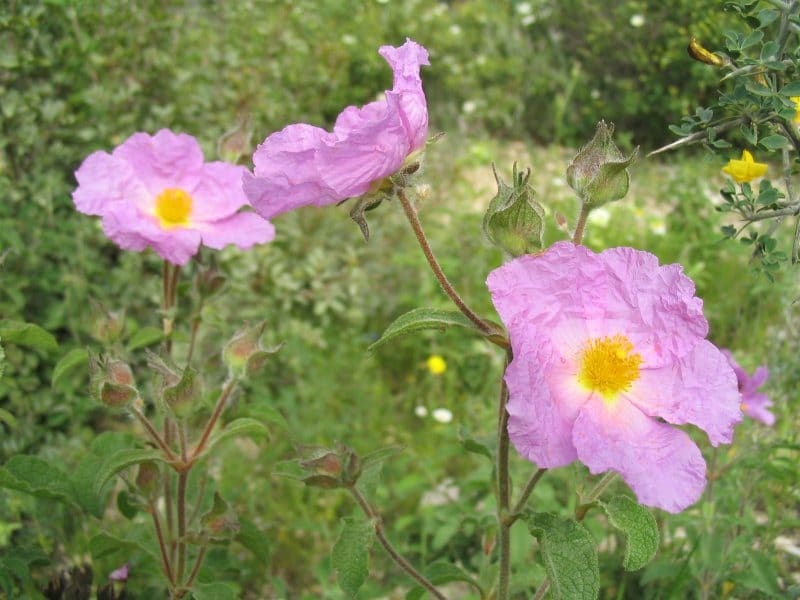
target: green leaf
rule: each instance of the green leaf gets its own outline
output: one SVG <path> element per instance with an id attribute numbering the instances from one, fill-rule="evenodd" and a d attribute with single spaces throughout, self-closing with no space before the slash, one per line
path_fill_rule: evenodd
<path id="1" fill-rule="evenodd" d="M 234 539 L 251 552 L 257 560 L 265 564 L 268 563 L 271 550 L 270 537 L 263 531 L 259 530 L 255 523 L 245 518 L 239 518 L 239 530 Z"/>
<path id="2" fill-rule="evenodd" d="M 128 538 L 121 538 L 105 532 L 103 532 L 91 538 L 89 542 L 89 552 L 95 560 L 118 553 L 128 559 L 132 553 L 140 553 L 145 556 L 156 562 L 160 560 L 151 548 L 136 540 Z"/>
<path id="3" fill-rule="evenodd" d="M 64 377 L 78 368 L 88 364 L 88 351 L 83 348 L 75 348 L 60 359 L 54 368 L 51 383 L 52 388 L 57 387 Z"/>
<path id="4" fill-rule="evenodd" d="M 374 464 L 379 463 L 398 455 L 405 450 L 405 446 L 391 446 L 382 448 L 366 454 L 361 459 L 361 463 L 362 469 L 370 466 Z"/>
<path id="5" fill-rule="evenodd" d="M 16 419 L 13 414 L 4 409 L 0 408 L 0 421 L 5 422 L 9 428 L 14 429 L 18 428 L 18 423 Z"/>
<path id="6" fill-rule="evenodd" d="M 28 455 L 15 455 L 8 460 L 4 466 L 0 468 L 0 487 L 13 489 L 44 498 L 55 500 L 77 506 L 75 489 L 70 478 L 65 472 L 39 457 Z"/>
<path id="7" fill-rule="evenodd" d="M 765 43 L 762 47 L 760 57 L 762 61 L 767 61 L 776 59 L 779 46 L 778 42 L 773 40 Z"/>
<path id="8" fill-rule="evenodd" d="M 343 528 L 332 550 L 331 560 L 333 568 L 336 573 L 339 586 L 348 598 L 354 598 L 368 576 L 369 549 L 374 537 L 374 525 L 373 521 L 357 518 L 344 518 L 343 523 Z"/>
<path id="9" fill-rule="evenodd" d="M 776 150 L 781 149 L 789 145 L 789 140 L 784 136 L 775 134 L 760 139 L 758 144 L 769 150 Z"/>
<path id="10" fill-rule="evenodd" d="M 656 520 L 649 510 L 639 504 L 629 497 L 620 495 L 612 497 L 608 502 L 599 502 L 608 516 L 611 525 L 620 530 L 624 534 L 626 542 L 623 566 L 627 571 L 635 571 L 642 568 L 652 560 L 657 551 L 659 543 L 659 534 Z"/>
<path id="11" fill-rule="evenodd" d="M 552 513 L 529 513 L 526 517 L 530 531 L 538 540 L 546 571 L 551 581 L 551 589 L 554 600 L 595 600 L 599 593 L 599 571 L 597 551 L 593 538 L 583 525 L 573 519 L 562 519 Z"/>
<path id="12" fill-rule="evenodd" d="M 159 342 L 163 339 L 163 331 L 159 328 L 148 326 L 149 327 L 144 327 L 135 332 L 128 340 L 126 347 L 128 351 L 133 351 L 140 348 L 150 346 Z"/>
<path id="13" fill-rule="evenodd" d="M 451 563 L 443 561 L 439 561 L 427 566 L 423 572 L 429 581 L 436 585 L 440 585 L 456 581 L 461 581 L 466 582 L 473 586 L 483 598 L 484 591 L 475 579 L 462 569 Z M 421 587 L 418 586 L 411 589 L 406 595 L 406 600 L 418 600 L 424 597 L 427 592 Z"/>
<path id="14" fill-rule="evenodd" d="M 5 342 L 10 342 L 44 352 L 57 349 L 58 345 L 54 336 L 35 324 L 4 319 L 0 321 L 0 337 Z"/>
<path id="15" fill-rule="evenodd" d="M 474 323 L 457 310 L 447 310 L 428 308 L 417 308 L 397 318 L 384 332 L 380 339 L 367 348 L 371 352 L 382 346 L 388 342 L 400 337 L 421 331 L 434 329 L 443 331 L 450 327 L 457 326 L 475 331 L 479 331 Z"/>
<path id="16" fill-rule="evenodd" d="M 800 81 L 796 81 L 787 84 L 781 88 L 779 93 L 784 96 L 788 97 L 795 96 L 800 96 Z"/>
<path id="17" fill-rule="evenodd" d="M 251 418 L 244 417 L 235 420 L 231 422 L 222 430 L 212 435 L 202 455 L 206 457 L 214 447 L 230 438 L 246 435 L 260 437 L 269 435 L 269 431 L 263 423 Z"/>
<path id="18" fill-rule="evenodd" d="M 482 455 L 489 459 L 493 464 L 494 460 L 496 447 L 496 438 L 492 436 L 474 437 L 467 430 L 460 426 L 458 427 L 458 437 L 465 450 L 469 452 Z"/>
<path id="19" fill-rule="evenodd" d="M 760 30 L 756 30 L 751 32 L 743 42 L 740 49 L 745 49 L 757 44 L 762 40 L 764 36 L 764 32 Z"/>
<path id="20" fill-rule="evenodd" d="M 91 488 L 93 493 L 97 496 L 102 495 L 103 488 L 112 477 L 121 471 L 133 465 L 148 461 L 155 461 L 164 462 L 164 458 L 160 450 L 150 448 L 146 449 L 127 448 L 118 451 L 109 456 L 99 464 L 94 476 Z"/>
<path id="21" fill-rule="evenodd" d="M 104 432 L 95 438 L 90 447 L 90 451 L 79 463 L 72 476 L 77 502 L 86 511 L 97 518 L 102 518 L 107 504 L 107 497 L 110 486 L 101 487 L 99 491 L 95 489 L 95 476 L 107 458 L 119 451 L 135 446 L 137 441 L 131 434 L 118 432 Z"/>
<path id="22" fill-rule="evenodd" d="M 192 594 L 196 600 L 235 600 L 239 597 L 236 591 L 231 587 L 222 583 L 195 583 L 192 587 Z"/>
<path id="23" fill-rule="evenodd" d="M 737 581 L 750 589 L 755 590 L 773 597 L 784 597 L 778 584 L 778 573 L 775 567 L 775 559 L 759 551 L 750 549 L 746 552 L 750 560 L 750 568 L 737 577 Z"/>

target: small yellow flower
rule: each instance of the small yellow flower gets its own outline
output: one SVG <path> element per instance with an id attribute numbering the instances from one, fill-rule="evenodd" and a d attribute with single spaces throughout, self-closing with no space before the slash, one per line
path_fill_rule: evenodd
<path id="1" fill-rule="evenodd" d="M 426 364 L 428 369 L 431 374 L 436 375 L 440 375 L 446 371 L 447 365 L 444 359 L 439 355 L 432 355 L 427 359 Z"/>
<path id="2" fill-rule="evenodd" d="M 796 114 L 793 120 L 794 123 L 800 125 L 800 96 L 791 96 L 790 100 L 795 103 L 796 110 Z"/>
<path id="3" fill-rule="evenodd" d="M 737 183 L 749 182 L 764 175 L 767 171 L 768 167 L 767 163 L 759 163 L 755 162 L 751 153 L 747 150 L 743 150 L 741 160 L 731 159 L 722 170 L 733 178 Z"/>

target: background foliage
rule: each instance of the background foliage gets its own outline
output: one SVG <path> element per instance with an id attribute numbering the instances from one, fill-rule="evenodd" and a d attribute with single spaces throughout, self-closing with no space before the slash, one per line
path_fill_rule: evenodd
<path id="1" fill-rule="evenodd" d="M 589 137 L 599 117 L 616 122 L 625 143 L 652 146 L 671 140 L 666 127 L 709 97 L 717 74 L 685 56 L 687 38 L 694 33 L 710 48 L 721 46 L 726 16 L 715 1 L 566 1 L 352 2 L 302 0 L 295 2 L 6 2 L 0 13 L 0 250 L 5 251 L 0 292 L 0 317 L 35 322 L 56 336 L 58 350 L 34 350 L 3 341 L 7 373 L 0 381 L 0 408 L 14 416 L 13 424 L 0 419 L 0 463 L 25 451 L 70 472 L 102 432 L 130 430 L 132 424 L 96 405 L 86 394 L 86 378 L 78 369 L 51 387 L 54 364 L 73 348 L 99 347 L 105 329 L 125 325 L 129 357 L 143 375 L 147 328 L 159 326 L 160 264 L 152 254 L 124 254 L 105 238 L 94 220 L 77 214 L 72 206 L 73 172 L 90 151 L 112 148 L 136 130 L 179 129 L 197 135 L 210 158 L 221 135 L 245 121 L 254 135 L 246 154 L 268 133 L 298 120 L 328 126 L 344 105 L 365 103 L 390 85 L 390 72 L 375 49 L 411 36 L 431 49 L 431 67 L 422 72 L 435 130 L 449 134 L 429 151 L 426 174 L 433 186 L 420 211 L 447 273 L 474 305 L 491 315 L 483 279 L 503 258 L 479 239 L 481 212 L 494 193 L 490 162 L 496 160 L 507 178 L 512 161 L 535 167 L 532 182 L 548 207 L 548 237 L 557 240 L 556 211 L 572 219 L 575 208 L 563 176 L 571 149 Z M 276 463 L 291 455 L 291 443 L 347 442 L 363 452 L 392 442 L 408 445 L 404 454 L 387 464 L 376 494 L 392 538 L 422 565 L 445 559 L 486 577 L 494 501 L 486 485 L 492 466 L 460 445 L 459 428 L 479 435 L 491 432 L 502 356 L 457 332 L 408 340 L 368 356 L 365 349 L 396 316 L 417 306 L 447 306 L 403 223 L 398 207 L 389 205 L 373 213 L 373 240 L 366 246 L 343 210 L 299 211 L 276 220 L 277 241 L 247 254 L 221 252 L 218 266 L 229 279 L 224 294 L 202 309 L 201 356 L 209 368 L 216 365 L 219 339 L 228 338 L 244 320 L 269 319 L 268 342 L 286 342 L 262 376 L 240 397 L 230 417 L 251 416 L 271 424 L 270 443 L 242 441 L 225 448 L 213 467 L 213 484 L 249 522 L 236 544 L 210 552 L 205 580 L 230 582 L 244 598 L 337 598 L 328 552 L 352 506 L 345 498 L 269 477 Z M 797 390 L 797 277 L 791 270 L 770 284 L 747 270 L 748 248 L 719 240 L 720 215 L 712 209 L 722 182 L 717 162 L 692 158 L 642 162 L 635 170 L 629 198 L 594 217 L 586 242 L 593 247 L 626 244 L 651 250 L 665 262 L 680 261 L 697 283 L 716 343 L 733 348 L 748 369 L 768 361 L 778 422 L 771 431 L 751 422 L 742 426 L 735 445 L 716 454 L 716 465 L 729 465 L 709 501 L 661 522 L 663 542 L 658 560 L 641 572 L 624 573 L 611 550 L 622 541 L 606 537 L 600 568 L 608 598 L 738 597 L 797 596 L 798 543 Z M 102 521 L 50 500 L 4 490 L 0 495 L 0 587 L 10 596 L 34 597 L 54 574 L 91 560 L 98 583 L 125 560 L 132 562 L 131 597 L 153 598 L 159 583 L 136 539 L 145 520 L 111 506 Z M 575 501 L 566 491 L 587 476 L 578 466 L 544 479 L 535 496 L 541 511 Z M 522 598 L 543 575 L 528 537 L 514 537 L 515 580 Z M 378 597 L 393 584 L 402 598 L 406 580 L 376 551 L 377 573 L 362 591 L 362 598 Z M 190 267 L 183 277 L 181 313 L 188 319 L 194 309 Z M 416 416 L 416 407 L 451 409 L 452 424 Z M 437 378 L 423 367 L 431 353 L 444 356 L 448 370 Z M 586 522 L 598 541 L 609 533 L 597 519 Z M 532 466 L 518 459 L 516 477 L 525 477 Z M 452 597 L 470 597 L 456 582 Z"/>

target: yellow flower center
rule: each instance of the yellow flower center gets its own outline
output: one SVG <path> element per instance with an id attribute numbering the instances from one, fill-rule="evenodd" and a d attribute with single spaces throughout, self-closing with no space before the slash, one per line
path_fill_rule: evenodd
<path id="1" fill-rule="evenodd" d="M 579 358 L 580 369 L 578 375 L 578 381 L 584 388 L 600 394 L 607 400 L 613 400 L 619 392 L 627 391 L 630 387 L 639 377 L 640 373 L 639 368 L 642 362 L 641 354 L 633 353 L 634 348 L 628 337 L 621 335 L 616 336 L 590 339 L 583 348 Z"/>
<path id="2" fill-rule="evenodd" d="M 156 197 L 155 214 L 163 228 L 170 228 L 189 225 L 188 224 L 192 208 L 192 198 L 188 193 L 181 189 L 175 188 L 167 188 Z"/>
<path id="3" fill-rule="evenodd" d="M 430 373 L 434 375 L 440 375 L 446 371 L 447 365 L 445 361 L 441 356 L 437 355 L 433 355 L 428 358 L 427 363 L 427 367 Z"/>

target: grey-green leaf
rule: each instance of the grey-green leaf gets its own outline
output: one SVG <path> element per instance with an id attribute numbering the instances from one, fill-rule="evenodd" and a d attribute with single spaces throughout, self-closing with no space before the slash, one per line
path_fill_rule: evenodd
<path id="1" fill-rule="evenodd" d="M 5 342 L 9 342 L 43 352 L 50 351 L 57 349 L 58 345 L 55 337 L 37 325 L 23 322 L 5 319 L 0 321 L 0 337 Z"/>
<path id="2" fill-rule="evenodd" d="M 477 331 L 476 325 L 460 312 L 456 310 L 446 310 L 430 308 L 417 308 L 397 318 L 384 332 L 380 339 L 369 347 L 369 351 L 373 351 L 394 339 L 424 330 L 430 330 L 434 329 L 443 331 L 451 327 L 456 326 Z"/>
<path id="3" fill-rule="evenodd" d="M 361 459 L 362 469 L 366 468 L 373 464 L 379 463 L 394 457 L 402 452 L 406 448 L 403 446 L 389 446 L 371 452 L 364 455 Z"/>
<path id="4" fill-rule="evenodd" d="M 77 506 L 74 484 L 66 473 L 43 459 L 36 456 L 26 455 L 17 455 L 10 458 L 4 466 L 0 467 L 0 487 L 14 489 L 40 497 L 56 500 Z"/>
<path id="5" fill-rule="evenodd" d="M 269 435 L 269 431 L 265 425 L 255 419 L 244 417 L 230 422 L 220 431 L 212 435 L 203 453 L 204 456 L 210 453 L 213 448 L 223 442 L 232 438 L 246 435 L 253 437 L 261 437 Z"/>
<path id="6" fill-rule="evenodd" d="M 374 525 L 372 521 L 359 518 L 344 518 L 343 523 L 343 528 L 332 550 L 331 560 L 333 568 L 336 573 L 339 586 L 348 598 L 355 598 L 358 591 L 365 581 L 368 575 L 369 552 L 374 536 Z"/>
<path id="7" fill-rule="evenodd" d="M 624 535 L 626 540 L 623 567 L 628 571 L 634 571 L 642 568 L 653 559 L 657 551 L 659 543 L 659 534 L 656 520 L 650 511 L 629 497 L 620 495 L 612 497 L 608 502 L 599 502 L 608 516 L 610 524 L 621 531 Z"/>
<path id="8" fill-rule="evenodd" d="M 137 464 L 148 461 L 155 461 L 164 462 L 164 458 L 160 450 L 153 449 L 122 449 L 109 456 L 99 464 L 92 485 L 92 491 L 96 496 L 100 496 L 105 485 L 112 477 L 124 469 Z"/>
<path id="9" fill-rule="evenodd" d="M 231 587 L 222 583 L 195 583 L 192 587 L 192 593 L 195 600 L 236 600 L 238 596 L 235 590 Z"/>
<path id="10" fill-rule="evenodd" d="M 788 146 L 789 140 L 785 136 L 781 135 L 775 134 L 760 139 L 758 144 L 769 150 L 776 150 L 781 149 Z"/>
<path id="11" fill-rule="evenodd" d="M 126 346 L 128 351 L 132 351 L 143 347 L 150 346 L 161 341 L 164 338 L 162 329 L 149 326 L 148 327 L 144 327 L 135 332 L 129 339 Z"/>
<path id="12" fill-rule="evenodd" d="M 85 367 L 88 363 L 88 351 L 83 348 L 75 348 L 60 359 L 54 368 L 51 382 L 51 386 L 55 388 L 65 377 L 79 367 Z"/>
<path id="13" fill-rule="evenodd" d="M 599 572 L 598 559 L 595 541 L 583 525 L 573 519 L 562 519 L 552 513 L 529 513 L 526 517 L 530 531 L 538 539 L 546 571 L 551 582 L 551 589 L 554 600 L 597 600 L 599 593 Z"/>

